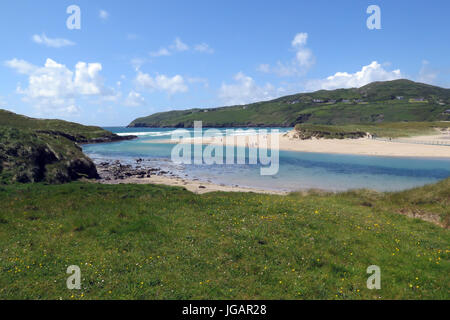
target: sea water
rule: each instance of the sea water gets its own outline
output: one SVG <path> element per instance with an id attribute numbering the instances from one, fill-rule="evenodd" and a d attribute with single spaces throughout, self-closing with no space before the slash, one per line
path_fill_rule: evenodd
<path id="1" fill-rule="evenodd" d="M 111 143 L 84 145 L 83 149 L 86 154 L 96 161 L 109 160 L 119 160 L 123 163 L 135 163 L 135 159 L 142 158 L 151 161 L 152 165 L 174 173 L 181 177 L 219 184 L 282 191 L 293 191 L 314 188 L 335 191 L 340 191 L 358 188 L 367 188 L 379 191 L 397 191 L 436 182 L 450 176 L 450 159 L 413 158 L 352 155 L 280 151 L 279 170 L 277 174 L 272 176 L 260 176 L 260 165 L 178 165 L 171 162 L 170 158 L 172 149 L 175 145 L 168 143 L 155 143 L 155 140 L 169 140 L 174 129 L 168 128 L 137 128 L 109 127 L 104 128 L 120 135 L 137 135 L 138 139 Z M 293 128 L 275 128 L 284 133 Z M 225 133 L 226 128 L 219 128 L 220 132 Z"/>

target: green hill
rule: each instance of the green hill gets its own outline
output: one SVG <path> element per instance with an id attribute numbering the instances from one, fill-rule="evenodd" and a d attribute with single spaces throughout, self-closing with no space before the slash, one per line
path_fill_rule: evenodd
<path id="1" fill-rule="evenodd" d="M 118 136 L 99 127 L 91 126 L 85 126 L 75 123 L 59 120 L 34 119 L 0 109 L 0 182 L 4 183 L 17 182 L 36 182 L 43 181 L 54 183 L 69 182 L 83 177 L 94 178 L 98 176 L 95 166 L 89 158 L 84 155 L 78 143 L 93 143 L 117 141 L 132 138 Z"/>
<path id="2" fill-rule="evenodd" d="M 296 136 L 301 139 L 320 138 L 330 139 L 359 138 L 366 136 L 368 134 L 378 137 L 388 137 L 392 138 L 409 137 L 424 135 L 436 135 L 439 130 L 445 131 L 450 129 L 450 122 L 430 122 L 394 122 L 372 123 L 347 124 L 343 125 L 327 125 L 303 123 L 294 125 L 297 132 Z"/>
<path id="3" fill-rule="evenodd" d="M 40 133 L 50 133 L 63 136 L 73 141 L 80 143 L 88 143 L 107 142 L 123 140 L 123 138 L 111 132 L 96 126 L 87 126 L 72 122 L 56 119 L 41 119 L 31 118 L 8 111 L 0 109 L 0 127 L 4 126 L 19 129 L 24 129 L 36 131 Z"/>
<path id="4" fill-rule="evenodd" d="M 199 108 L 180 111 L 163 112 L 136 119 L 130 123 L 128 127 L 192 127 L 194 121 L 203 121 L 203 126 L 210 127 L 263 126 L 293 126 L 298 123 L 327 124 L 369 123 L 411 121 L 446 121 L 450 120 L 450 90 L 443 88 L 402 79 L 398 80 L 382 82 L 375 82 L 359 88 L 316 91 L 312 93 L 303 93 L 283 97 L 273 100 L 244 105 L 206 109 Z"/>

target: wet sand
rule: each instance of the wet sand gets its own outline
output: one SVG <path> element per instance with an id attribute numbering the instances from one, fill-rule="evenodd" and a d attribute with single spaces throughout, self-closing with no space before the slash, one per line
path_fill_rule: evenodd
<path id="1" fill-rule="evenodd" d="M 268 194 L 273 194 L 284 195 L 288 192 L 267 190 L 234 186 L 220 185 L 208 182 L 190 180 L 177 177 L 163 176 L 155 176 L 157 175 L 146 178 L 138 178 L 134 177 L 126 178 L 118 180 L 107 180 L 109 181 L 102 180 L 101 183 L 106 184 L 159 184 L 171 186 L 183 187 L 190 191 L 198 194 L 202 194 L 206 193 L 219 191 L 228 192 L 250 192 Z"/>

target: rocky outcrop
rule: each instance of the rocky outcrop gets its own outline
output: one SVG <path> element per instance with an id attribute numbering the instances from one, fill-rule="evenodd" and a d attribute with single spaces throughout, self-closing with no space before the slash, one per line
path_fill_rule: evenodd
<path id="1" fill-rule="evenodd" d="M 55 136 L 49 133 L 38 132 L 34 132 L 12 128 L 0 128 L 0 180 L 4 183 L 16 182 L 23 183 L 37 182 L 60 183 L 68 182 L 84 178 L 90 179 L 99 177 L 95 166 L 91 159 L 84 155 L 80 147 L 70 139 L 60 135 Z"/>
<path id="2" fill-rule="evenodd" d="M 138 138 L 134 136 L 120 136 L 96 126 L 87 126 L 62 120 L 34 119 L 0 109 L 0 183 L 22 182 L 20 183 L 35 182 L 62 183 L 85 178 L 99 178 L 95 165 L 90 158 L 83 154 L 80 144 L 113 142 Z"/>
<path id="3" fill-rule="evenodd" d="M 136 165 L 124 164 L 119 161 L 121 160 L 112 160 L 97 162 L 97 169 L 99 173 L 101 180 L 105 182 L 121 181 L 130 178 L 142 179 L 146 178 L 150 178 L 152 176 L 160 176 L 165 175 L 175 177 L 176 175 L 169 171 L 164 170 L 158 167 L 156 168 L 150 165 L 147 165 L 144 161 L 144 159 L 136 159 Z"/>

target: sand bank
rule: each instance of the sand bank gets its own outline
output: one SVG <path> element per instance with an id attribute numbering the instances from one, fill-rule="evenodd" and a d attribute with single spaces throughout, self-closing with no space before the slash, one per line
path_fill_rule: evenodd
<path id="1" fill-rule="evenodd" d="M 288 192 L 250 188 L 235 186 L 220 185 L 208 182 L 199 181 L 195 180 L 190 180 L 177 177 L 163 176 L 155 176 L 157 175 L 146 178 L 138 178 L 132 177 L 119 180 L 110 180 L 108 181 L 102 180 L 101 183 L 106 184 L 160 184 L 164 185 L 173 186 L 183 187 L 192 192 L 199 194 L 204 194 L 204 193 L 220 191 L 227 192 L 250 192 L 268 194 L 273 194 L 284 195 Z"/>
<path id="2" fill-rule="evenodd" d="M 388 141 L 382 141 L 369 138 L 351 139 L 317 139 L 301 140 L 297 138 L 292 138 L 292 132 L 285 134 L 280 133 L 278 134 L 256 135 L 241 136 L 240 139 L 225 139 L 225 137 L 205 138 L 201 140 L 192 138 L 183 139 L 183 143 L 226 145 L 231 145 L 257 147 L 261 145 L 260 141 L 266 139 L 269 147 L 273 138 L 278 135 L 279 141 L 278 149 L 288 151 L 309 152 L 340 154 L 348 154 L 378 156 L 407 157 L 450 158 L 450 146 L 438 145 L 418 144 L 416 140 L 429 141 L 445 141 L 444 143 L 450 143 L 449 134 L 431 135 L 398 140 Z M 153 140 L 148 143 L 178 143 L 178 142 L 170 140 Z"/>

